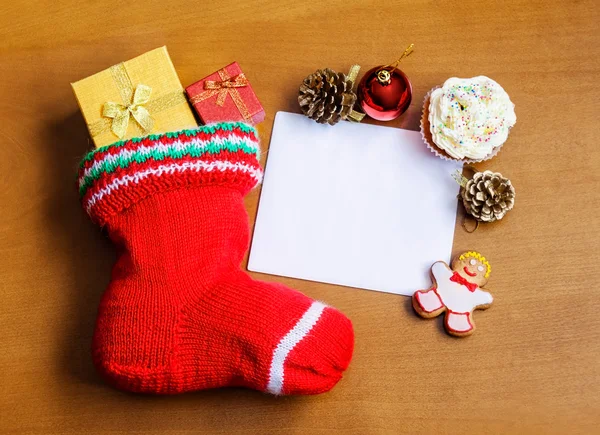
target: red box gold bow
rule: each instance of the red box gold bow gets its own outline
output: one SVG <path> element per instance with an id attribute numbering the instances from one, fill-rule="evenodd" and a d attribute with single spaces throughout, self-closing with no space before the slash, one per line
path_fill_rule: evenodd
<path id="1" fill-rule="evenodd" d="M 255 124 L 264 121 L 265 113 L 248 80 L 237 63 L 233 63 L 186 88 L 189 99 L 199 116 L 205 124 L 223 121 L 243 121 Z"/>

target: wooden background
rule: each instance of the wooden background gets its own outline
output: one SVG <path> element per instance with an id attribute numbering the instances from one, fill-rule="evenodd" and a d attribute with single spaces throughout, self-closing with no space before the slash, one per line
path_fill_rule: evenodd
<path id="1" fill-rule="evenodd" d="M 0 17 L 0 427 L 1 433 L 162 433 L 266 434 L 287 433 L 398 434 L 402 433 L 543 434 L 598 433 L 600 422 L 600 328 L 598 279 L 600 232 L 600 121 L 600 6 L 596 0 L 451 1 L 345 1 L 310 2 L 282 0 L 198 2 L 176 0 L 151 2 L 3 1 Z M 414 102 L 406 115 L 386 125 L 417 130 L 422 98 L 427 90 L 451 76 L 489 75 L 503 85 L 515 103 L 518 121 L 506 145 L 494 160 L 477 167 L 496 169 L 512 179 L 517 191 L 516 208 L 501 222 L 468 234 L 457 226 L 454 252 L 475 248 L 489 257 L 494 269 L 489 286 L 497 299 L 491 310 L 476 313 L 478 332 L 466 340 L 453 339 L 443 334 L 441 319 L 426 321 L 415 316 L 406 297 L 260 275 L 261 279 L 281 281 L 343 310 L 353 320 L 356 332 L 356 353 L 345 378 L 330 393 L 315 397 L 276 398 L 236 388 L 171 397 L 149 397 L 122 393 L 105 386 L 92 367 L 89 351 L 98 299 L 109 281 L 114 249 L 81 210 L 74 185 L 76 165 L 87 147 L 87 133 L 69 83 L 166 43 L 184 86 L 235 60 L 241 64 L 268 112 L 259 129 L 267 150 L 274 114 L 280 110 L 299 112 L 295 96 L 301 79 L 321 66 L 344 71 L 355 61 L 366 69 L 393 60 L 413 41 L 416 52 L 402 64 L 414 85 Z M 253 221 L 260 192 L 255 190 L 245 202 Z"/>

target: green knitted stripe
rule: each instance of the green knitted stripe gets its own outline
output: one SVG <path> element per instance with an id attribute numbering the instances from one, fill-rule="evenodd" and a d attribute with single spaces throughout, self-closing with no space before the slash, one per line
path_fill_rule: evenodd
<path id="1" fill-rule="evenodd" d="M 257 137 L 256 129 L 252 126 L 243 122 L 220 122 L 222 123 L 211 124 L 191 129 L 184 129 L 179 131 L 156 134 L 140 137 L 136 137 L 116 142 L 99 148 L 88 153 L 83 159 L 80 164 L 80 167 L 83 167 L 84 163 L 93 159 L 96 154 L 106 151 L 108 147 L 112 147 L 117 148 L 129 143 L 138 143 L 148 139 L 153 141 L 157 141 L 164 137 L 171 138 L 179 138 L 180 136 L 193 137 L 198 135 L 198 133 L 214 134 L 218 131 L 231 131 L 238 129 L 242 132 L 248 134 L 254 133 Z"/>
<path id="2" fill-rule="evenodd" d="M 132 150 L 124 155 L 107 155 L 100 165 L 92 167 L 91 171 L 84 179 L 79 189 L 80 195 L 84 195 L 88 188 L 92 185 L 94 181 L 105 175 L 110 174 L 121 168 L 126 168 L 133 163 L 143 163 L 151 159 L 155 161 L 160 161 L 168 158 L 172 158 L 176 159 L 186 157 L 198 158 L 206 154 L 217 154 L 223 151 L 236 152 L 241 152 L 252 155 L 258 155 L 258 148 L 250 146 L 244 141 L 236 143 L 226 139 L 219 143 L 212 141 L 202 145 L 198 145 L 191 141 L 187 143 L 183 143 L 183 147 L 180 150 L 168 145 L 161 149 L 142 149 Z M 148 148 L 152 147 L 154 145 L 149 145 Z"/>

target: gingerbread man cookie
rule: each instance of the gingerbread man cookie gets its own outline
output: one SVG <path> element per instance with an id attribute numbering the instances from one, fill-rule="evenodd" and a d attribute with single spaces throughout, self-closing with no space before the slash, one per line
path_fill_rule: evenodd
<path id="1" fill-rule="evenodd" d="M 448 333 L 455 336 L 462 337 L 472 334 L 475 329 L 475 324 L 472 318 L 474 309 L 486 309 L 490 307 L 493 301 L 492 295 L 488 292 L 481 289 L 487 282 L 491 271 L 491 265 L 480 253 L 470 251 L 462 254 L 453 260 L 451 268 L 443 261 L 435 262 L 430 270 L 433 280 L 433 286 L 427 290 L 419 290 L 414 293 L 412 300 L 412 304 L 415 310 L 423 318 L 434 318 L 446 311 L 444 325 Z"/>

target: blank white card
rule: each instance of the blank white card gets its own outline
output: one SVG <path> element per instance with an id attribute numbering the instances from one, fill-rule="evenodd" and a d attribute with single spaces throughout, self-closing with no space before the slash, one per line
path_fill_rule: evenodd
<path id="1" fill-rule="evenodd" d="M 450 260 L 456 215 L 459 186 L 450 175 L 463 165 L 440 159 L 428 150 L 418 132 L 364 124 L 341 122 L 334 126 L 320 125 L 302 115 L 278 112 L 275 119 L 248 266 L 251 271 L 406 295 L 430 286 L 429 269 L 436 260 Z"/>

